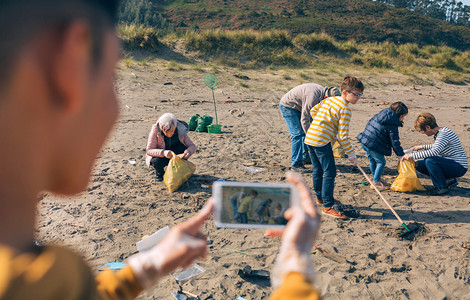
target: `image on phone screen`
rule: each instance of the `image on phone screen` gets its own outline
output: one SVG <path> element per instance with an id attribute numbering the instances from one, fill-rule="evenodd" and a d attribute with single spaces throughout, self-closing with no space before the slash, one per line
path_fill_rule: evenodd
<path id="1" fill-rule="evenodd" d="M 263 184 L 239 184 L 233 183 L 233 185 L 227 184 L 220 185 L 215 193 L 219 199 L 218 211 L 219 215 L 216 221 L 225 225 L 240 225 L 232 227 L 260 227 L 283 226 L 288 223 L 284 216 L 285 211 L 290 207 L 292 190 L 291 186 L 284 184 L 273 185 Z"/>

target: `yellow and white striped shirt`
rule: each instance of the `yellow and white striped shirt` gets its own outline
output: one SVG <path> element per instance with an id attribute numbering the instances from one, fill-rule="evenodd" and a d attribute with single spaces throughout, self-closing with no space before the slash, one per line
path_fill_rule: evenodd
<path id="1" fill-rule="evenodd" d="M 329 143 L 333 144 L 337 139 L 341 145 L 349 158 L 356 157 L 349 138 L 349 125 L 352 114 L 347 102 L 341 97 L 330 97 L 325 99 L 311 109 L 310 113 L 313 119 L 305 138 L 305 143 L 312 146 L 321 147 L 326 145 Z"/>

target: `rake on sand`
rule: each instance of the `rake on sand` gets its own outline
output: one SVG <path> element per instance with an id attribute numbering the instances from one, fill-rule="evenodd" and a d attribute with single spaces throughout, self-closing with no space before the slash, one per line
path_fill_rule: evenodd
<path id="1" fill-rule="evenodd" d="M 409 232 L 411 231 L 406 225 L 400 217 L 396 212 L 378 189 L 372 182 L 365 172 L 364 171 L 358 164 L 357 166 L 360 171 L 361 171 L 364 176 L 368 181 L 372 187 L 373 187 L 380 197 L 385 203 L 399 221 L 404 228 Z"/>

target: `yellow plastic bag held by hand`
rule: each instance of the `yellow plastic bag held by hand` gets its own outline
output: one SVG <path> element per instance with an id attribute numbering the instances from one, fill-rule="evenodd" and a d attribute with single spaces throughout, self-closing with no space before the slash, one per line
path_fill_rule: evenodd
<path id="1" fill-rule="evenodd" d="M 184 160 L 180 158 L 174 154 L 170 160 L 164 175 L 164 182 L 168 189 L 170 193 L 175 191 L 196 171 L 196 166 L 192 163 L 188 161 Z"/>
<path id="2" fill-rule="evenodd" d="M 398 167 L 399 175 L 392 184 L 390 188 L 395 191 L 404 192 L 412 192 L 417 190 L 424 191 L 425 189 L 421 184 L 416 174 L 414 162 L 410 160 L 404 160 L 399 162 Z"/>
<path id="3" fill-rule="evenodd" d="M 333 154 L 335 158 L 345 158 L 346 156 L 344 150 L 338 141 L 337 141 L 333 144 L 332 148 Z"/>

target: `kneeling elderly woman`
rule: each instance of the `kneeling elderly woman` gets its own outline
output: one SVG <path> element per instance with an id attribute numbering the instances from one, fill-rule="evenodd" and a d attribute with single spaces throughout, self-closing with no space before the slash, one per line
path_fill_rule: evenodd
<path id="1" fill-rule="evenodd" d="M 146 162 L 148 167 L 151 165 L 156 169 L 156 181 L 163 181 L 164 167 L 168 165 L 169 161 L 173 154 L 179 154 L 183 153 L 182 158 L 187 159 L 195 152 L 196 147 L 187 134 L 189 130 L 188 124 L 179 120 L 172 113 L 164 113 L 153 126 L 149 135 L 146 150 Z"/>

